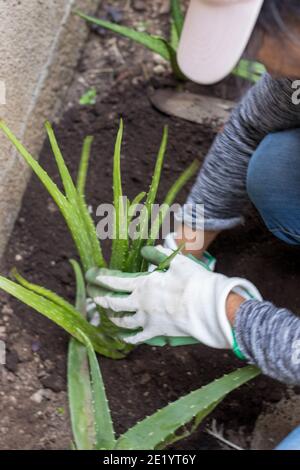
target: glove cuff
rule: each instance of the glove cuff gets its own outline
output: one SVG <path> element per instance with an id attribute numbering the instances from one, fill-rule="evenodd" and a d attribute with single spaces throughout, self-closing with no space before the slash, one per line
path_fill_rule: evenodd
<path id="1" fill-rule="evenodd" d="M 235 342 L 233 330 L 231 325 L 227 317 L 226 304 L 227 298 L 230 292 L 234 292 L 240 295 L 245 298 L 245 300 L 255 299 L 258 300 L 262 300 L 262 296 L 256 287 L 249 281 L 245 279 L 239 278 L 229 278 L 225 283 L 221 293 L 218 297 L 217 313 L 219 325 L 223 333 L 224 339 L 224 343 L 220 348 L 235 349 Z"/>

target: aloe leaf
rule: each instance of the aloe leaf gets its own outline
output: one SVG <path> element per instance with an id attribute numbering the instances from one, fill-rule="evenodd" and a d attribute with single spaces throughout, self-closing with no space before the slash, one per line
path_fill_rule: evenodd
<path id="1" fill-rule="evenodd" d="M 172 186 L 168 192 L 159 212 L 156 217 L 152 225 L 150 235 L 146 245 L 153 245 L 158 237 L 160 228 L 168 212 L 169 208 L 174 202 L 178 194 L 191 178 L 195 175 L 199 168 L 199 163 L 196 159 L 179 177 Z"/>
<path id="2" fill-rule="evenodd" d="M 85 20 L 90 22 L 121 35 L 134 41 L 146 47 L 152 51 L 160 55 L 169 62 L 171 59 L 171 52 L 175 53 L 165 39 L 157 36 L 153 36 L 149 34 L 144 32 L 140 32 L 133 29 L 104 20 L 89 16 L 83 13 L 84 12 L 77 11 L 76 14 Z"/>
<path id="3" fill-rule="evenodd" d="M 93 399 L 87 351 L 85 346 L 72 337 L 69 343 L 67 368 L 68 386 L 68 393 L 70 414 L 72 429 L 75 443 L 78 450 L 93 450 L 95 447 L 96 437 L 93 407 Z M 70 260 L 76 276 L 76 308 L 85 318 L 86 314 L 86 296 L 84 279 L 80 267 L 77 262 Z"/>
<path id="4" fill-rule="evenodd" d="M 79 168 L 77 179 L 77 185 L 76 183 L 78 194 L 84 197 L 85 193 L 85 190 L 87 175 L 89 159 L 90 159 L 91 148 L 93 141 L 93 137 L 91 136 L 87 136 L 84 140 L 82 151 Z"/>
<path id="5" fill-rule="evenodd" d="M 14 268 L 13 268 L 10 273 L 13 278 L 21 285 L 25 288 L 53 302 L 59 306 L 69 311 L 73 316 L 74 310 L 74 306 L 60 296 L 50 290 L 43 287 L 39 285 L 32 283 L 28 281 Z"/>
<path id="6" fill-rule="evenodd" d="M 78 192 L 75 186 L 59 147 L 52 127 L 48 121 L 45 125 L 50 142 L 64 187 L 67 198 L 72 205 L 72 209 L 69 210 L 70 214 L 72 212 L 73 235 L 78 241 L 80 248 L 80 254 L 82 254 L 82 245 L 84 250 L 83 263 L 88 256 L 88 265 L 84 264 L 85 270 L 93 265 L 102 266 L 105 264 L 101 251 L 99 240 L 98 240 L 95 227 L 90 216 L 84 200 L 84 192 L 91 146 L 93 138 L 88 136 L 84 141 L 79 170 L 78 179 Z"/>
<path id="7" fill-rule="evenodd" d="M 63 307 L 54 301 L 50 300 L 39 294 L 1 276 L 0 277 L 0 288 L 22 302 L 48 318 L 68 332 L 71 335 L 80 341 L 82 339 L 78 335 L 78 330 L 80 330 L 89 337 L 96 351 L 108 357 L 116 358 L 120 358 L 124 357 L 122 350 L 125 347 L 121 341 L 111 339 L 107 337 L 98 329 L 89 324 L 74 307 L 72 312 L 68 309 Z"/>
<path id="8" fill-rule="evenodd" d="M 254 83 L 255 83 L 260 80 L 262 76 L 266 71 L 264 65 L 258 62 L 252 61 L 245 59 L 241 59 L 237 66 L 233 69 L 232 74 L 248 80 Z"/>
<path id="9" fill-rule="evenodd" d="M 169 446 L 190 436 L 195 432 L 201 423 L 218 405 L 224 399 L 222 398 L 216 402 L 202 411 L 196 416 L 192 425 L 188 429 L 185 426 L 184 429 L 181 433 L 175 433 L 171 435 L 164 441 L 157 446 L 154 450 L 160 450 L 164 449 Z"/>
<path id="10" fill-rule="evenodd" d="M 114 208 L 115 212 L 114 235 L 112 246 L 112 251 L 110 263 L 110 268 L 123 270 L 124 268 L 125 261 L 128 251 L 128 245 L 127 208 L 124 204 L 124 199 L 122 190 L 121 171 L 121 149 L 123 134 L 123 122 L 121 118 L 116 141 L 114 154 L 113 175 Z"/>
<path id="11" fill-rule="evenodd" d="M 177 249 L 172 252 L 169 256 L 167 256 L 165 260 L 160 263 L 156 269 L 161 271 L 166 269 L 169 268 L 171 263 L 176 256 L 181 252 L 185 245 L 185 242 L 182 242 L 178 247 Z"/>
<path id="12" fill-rule="evenodd" d="M 71 176 L 68 169 L 63 157 L 55 136 L 53 129 L 50 123 L 47 121 L 45 124 L 45 126 L 51 146 L 57 165 L 63 184 L 66 196 L 71 202 L 75 200 L 77 196 L 77 192 Z"/>
<path id="13" fill-rule="evenodd" d="M 171 14 L 176 30 L 178 39 L 179 38 L 181 37 L 184 21 L 184 16 L 182 12 L 180 1 L 181 0 L 171 0 Z"/>
<path id="14" fill-rule="evenodd" d="M 130 207 L 133 206 L 133 207 L 141 203 L 142 199 L 143 200 L 147 193 L 146 192 L 142 192 L 138 194 L 132 201 L 130 205 Z"/>
<path id="15" fill-rule="evenodd" d="M 85 230 L 82 230 L 82 225 L 80 220 L 78 220 L 78 212 L 59 189 L 46 172 L 21 143 L 3 121 L 0 121 L 0 127 L 18 151 L 40 180 L 51 196 L 59 208 L 69 228 L 78 251 L 85 269 L 87 269 L 95 264 L 90 249 L 90 245 Z"/>
<path id="16" fill-rule="evenodd" d="M 185 425 L 190 422 L 198 415 L 221 400 L 230 392 L 259 375 L 260 371 L 256 368 L 251 366 L 237 370 L 181 398 L 158 411 L 151 416 L 138 423 L 121 436 L 117 442 L 116 449 L 123 450 L 127 449 L 136 450 L 154 450 L 170 436 Z"/>
<path id="17" fill-rule="evenodd" d="M 173 49 L 177 50 L 179 43 L 179 39 L 177 31 L 176 26 L 173 20 L 171 20 L 171 24 L 170 39 L 170 43 Z"/>
<path id="18" fill-rule="evenodd" d="M 164 270 L 169 268 L 171 262 L 184 247 L 184 242 L 179 245 L 179 247 L 175 250 L 168 256 L 155 247 L 149 246 L 144 246 L 141 251 L 142 257 L 149 263 L 153 265 L 157 266 L 156 270 Z"/>
<path id="19" fill-rule="evenodd" d="M 106 266 L 106 262 L 103 256 L 101 246 L 100 240 L 98 238 L 96 228 L 92 218 L 90 214 L 84 198 L 81 194 L 80 196 L 79 194 L 77 202 L 80 213 L 81 219 L 87 233 L 92 253 L 92 262 L 89 261 L 89 265 L 84 264 L 85 271 L 92 267 L 92 266 L 96 266 L 100 268 Z"/>
<path id="20" fill-rule="evenodd" d="M 135 215 L 133 210 L 132 211 L 130 214 L 129 210 L 132 209 L 134 209 L 139 205 L 146 195 L 146 192 L 141 192 L 133 199 L 128 208 L 128 221 L 127 223 L 129 228 L 129 225 Z"/>
<path id="21" fill-rule="evenodd" d="M 86 270 L 95 265 L 101 267 L 106 265 L 102 255 L 99 241 L 98 241 L 95 227 L 82 198 L 77 193 L 68 171 L 64 163 L 60 150 L 56 148 L 56 140 L 52 129 L 49 123 L 47 125 L 47 130 L 50 134 L 53 146 L 56 154 L 55 156 L 59 166 L 61 174 L 64 180 L 64 185 L 71 200 L 69 201 L 65 195 L 60 191 L 56 185 L 37 161 L 26 149 L 7 126 L 4 121 L 0 121 L 0 127 L 19 152 L 22 157 L 35 173 L 49 193 L 60 210 L 66 222 L 78 251 L 84 268 Z"/>
<path id="22" fill-rule="evenodd" d="M 147 196 L 144 208 L 141 212 L 139 228 L 139 238 L 132 243 L 132 249 L 129 257 L 127 270 L 137 272 L 140 270 L 142 262 L 141 249 L 147 242 L 147 238 L 149 234 L 148 227 L 149 220 L 150 220 L 158 189 L 168 140 L 168 126 L 164 127 L 163 135 L 159 151 L 157 156 L 156 163 L 150 187 Z"/>
<path id="23" fill-rule="evenodd" d="M 150 212 L 151 214 L 152 207 L 155 202 L 156 197 L 161 176 L 162 169 L 168 141 L 168 128 L 166 125 L 164 128 L 162 140 L 158 154 L 156 163 L 152 180 L 146 201 L 146 206 L 148 209 L 148 216 Z"/>
<path id="24" fill-rule="evenodd" d="M 34 158 L 26 149 L 7 126 L 4 121 L 0 120 L 0 127 L 8 138 L 16 148 L 26 162 L 31 168 L 39 178 L 60 209 L 65 212 L 69 206 L 67 202 L 66 198 L 51 179 L 46 172 Z"/>
<path id="25" fill-rule="evenodd" d="M 103 380 L 98 361 L 94 351 L 93 346 L 88 337 L 81 332 L 78 333 L 82 336 L 82 340 L 85 344 L 87 349 L 91 374 L 91 378 L 93 401 L 93 407 L 96 430 L 96 450 L 112 450 L 115 446 L 116 442 L 112 420 Z"/>

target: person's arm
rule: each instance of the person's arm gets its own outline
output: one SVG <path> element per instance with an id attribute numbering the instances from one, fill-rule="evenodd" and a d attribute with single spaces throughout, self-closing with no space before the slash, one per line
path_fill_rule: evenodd
<path id="1" fill-rule="evenodd" d="M 191 227 L 200 228 L 203 222 L 203 214 L 197 210 L 197 204 L 204 204 L 204 226 L 206 232 L 217 232 L 234 227 L 243 221 L 243 213 L 248 200 L 246 190 L 246 179 L 249 160 L 259 144 L 268 133 L 300 126 L 300 117 L 299 106 L 292 104 L 292 95 L 293 91 L 290 79 L 273 79 L 267 73 L 256 85 L 252 87 L 234 111 L 224 129 L 216 138 L 205 160 L 201 170 L 189 196 L 187 204 L 182 213 L 176 218 L 179 222 Z"/>
<path id="2" fill-rule="evenodd" d="M 246 301 L 243 297 L 232 292 L 228 296 L 226 304 L 226 311 L 227 317 L 230 323 L 235 330 L 236 339 L 240 350 L 245 357 L 248 363 L 254 364 L 260 368 L 263 373 L 282 382 L 293 385 L 300 384 L 300 319 L 287 309 L 277 308 L 270 302 L 253 300 Z"/>

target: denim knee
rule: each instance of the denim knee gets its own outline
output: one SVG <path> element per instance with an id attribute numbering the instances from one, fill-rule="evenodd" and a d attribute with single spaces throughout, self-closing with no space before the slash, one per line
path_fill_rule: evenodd
<path id="1" fill-rule="evenodd" d="M 259 212 L 269 230 L 282 240 L 290 244 L 300 244 L 300 129 L 293 129 L 285 131 L 269 134 L 260 144 L 250 160 L 247 173 L 247 190 L 249 197 Z"/>

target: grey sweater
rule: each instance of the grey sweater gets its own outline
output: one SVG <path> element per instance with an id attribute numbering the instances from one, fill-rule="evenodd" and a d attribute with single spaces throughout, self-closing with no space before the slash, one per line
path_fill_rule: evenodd
<path id="1" fill-rule="evenodd" d="M 273 79 L 267 73 L 247 94 L 234 111 L 223 131 L 217 136 L 205 161 L 188 199 L 188 204 L 184 210 L 184 222 L 194 227 L 203 215 L 197 212 L 196 204 L 203 203 L 205 208 L 205 218 L 204 223 L 207 230 L 222 230 L 231 228 L 243 222 L 243 213 L 249 201 L 246 190 L 246 178 L 249 161 L 257 146 L 268 133 L 300 126 L 300 107 L 292 103 L 292 82 L 288 79 Z M 243 303 L 237 312 L 235 324 L 236 338 L 240 349 L 250 363 L 256 364 L 265 374 L 289 384 L 300 384 L 300 319 L 286 309 L 279 309 L 269 302 L 263 302 L 251 300 Z"/>

